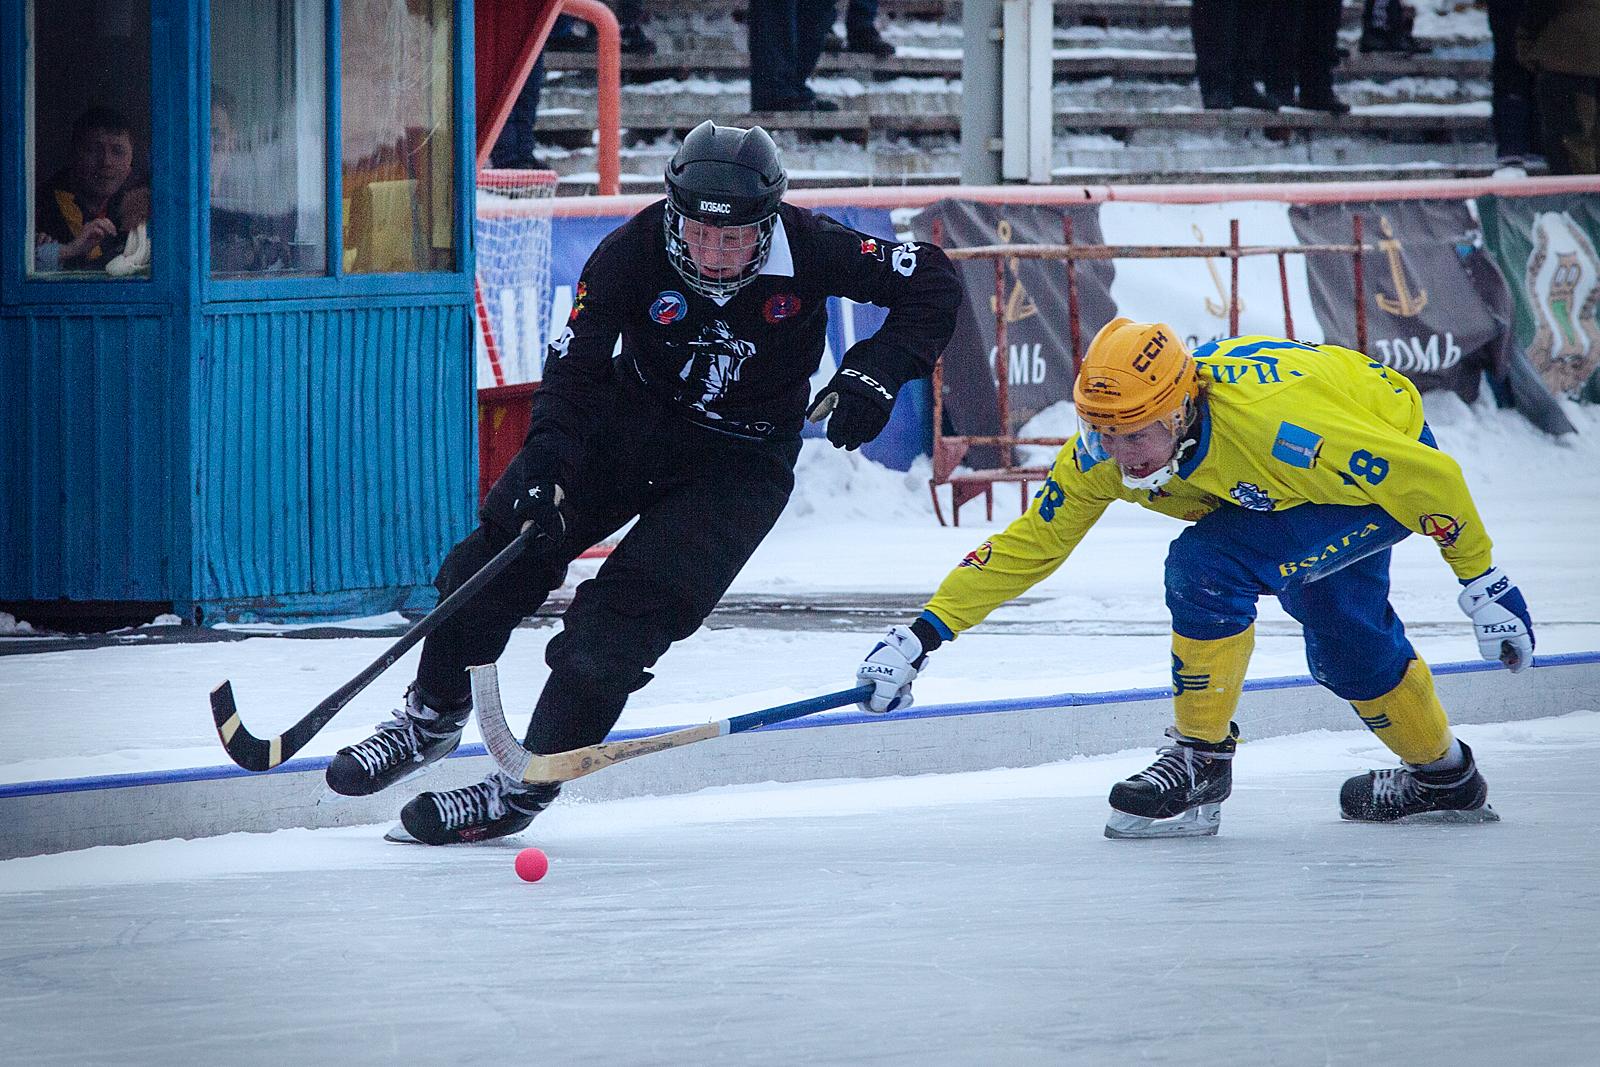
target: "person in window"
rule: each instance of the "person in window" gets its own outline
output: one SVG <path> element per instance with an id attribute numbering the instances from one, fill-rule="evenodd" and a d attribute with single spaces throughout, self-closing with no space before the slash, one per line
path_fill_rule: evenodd
<path id="1" fill-rule="evenodd" d="M 148 182 L 135 172 L 131 128 L 126 118 L 116 110 L 96 106 L 85 111 L 73 124 L 70 162 L 51 177 L 39 194 L 35 216 L 36 236 L 35 269 L 41 271 L 103 271 L 123 253 L 131 235 L 148 221 L 150 202 Z"/>
<path id="2" fill-rule="evenodd" d="M 232 274 L 282 270 L 291 267 L 290 237 L 293 231 L 292 218 L 264 213 L 252 198 L 244 194 L 243 162 L 234 117 L 237 109 L 231 96 L 222 87 L 214 87 L 211 106 L 211 269 L 214 274 Z"/>

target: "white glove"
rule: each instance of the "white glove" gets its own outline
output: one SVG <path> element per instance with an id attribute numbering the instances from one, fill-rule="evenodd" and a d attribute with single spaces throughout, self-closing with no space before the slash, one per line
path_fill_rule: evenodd
<path id="1" fill-rule="evenodd" d="M 922 643 L 909 626 L 899 625 L 890 628 L 859 666 L 856 675 L 858 682 L 874 685 L 873 695 L 858 705 L 864 712 L 885 713 L 910 707 L 913 703 L 911 686 L 927 659 Z"/>
<path id="2" fill-rule="evenodd" d="M 1535 642 L 1530 615 L 1522 593 L 1497 565 L 1466 584 L 1458 599 L 1459 607 L 1471 618 L 1482 658 L 1491 661 L 1498 659 L 1516 674 L 1531 665 Z"/>

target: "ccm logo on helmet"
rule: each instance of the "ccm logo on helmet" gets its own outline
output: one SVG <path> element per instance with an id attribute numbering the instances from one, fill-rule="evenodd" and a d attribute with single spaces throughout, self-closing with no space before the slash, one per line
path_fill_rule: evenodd
<path id="1" fill-rule="evenodd" d="M 1133 369 L 1138 373 L 1143 373 L 1148 370 L 1164 349 L 1167 339 L 1163 332 L 1158 331 L 1145 345 L 1133 361 Z"/>
<path id="2" fill-rule="evenodd" d="M 731 204 L 727 202 L 701 200 L 699 203 L 699 210 L 703 212 L 722 214 L 731 214 Z"/>

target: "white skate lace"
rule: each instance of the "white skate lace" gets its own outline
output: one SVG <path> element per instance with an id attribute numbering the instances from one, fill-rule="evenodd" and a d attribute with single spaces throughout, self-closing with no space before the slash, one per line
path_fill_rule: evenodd
<path id="1" fill-rule="evenodd" d="M 1158 759 L 1152 766 L 1132 777 L 1150 782 L 1165 791 L 1182 787 L 1192 790 L 1198 785 L 1197 770 L 1202 762 L 1217 759 L 1231 759 L 1231 753 L 1200 753 L 1194 747 L 1180 743 L 1158 749 Z M 1167 734 L 1175 739 L 1181 736 L 1169 727 Z"/>
<path id="2" fill-rule="evenodd" d="M 1388 768 L 1373 772 L 1373 805 L 1393 805 L 1397 808 L 1404 808 L 1415 796 L 1419 785 L 1415 775 L 1403 768 Z"/>
<path id="3" fill-rule="evenodd" d="M 369 775 L 375 775 L 385 768 L 404 761 L 416 758 L 422 746 L 415 721 L 404 707 L 393 712 L 391 719 L 377 725 L 377 734 L 350 749 L 350 753 Z"/>
<path id="4" fill-rule="evenodd" d="M 499 819 L 506 814 L 506 781 L 503 775 L 496 773 L 484 781 L 472 786 L 432 795 L 443 826 L 450 829 Z"/>

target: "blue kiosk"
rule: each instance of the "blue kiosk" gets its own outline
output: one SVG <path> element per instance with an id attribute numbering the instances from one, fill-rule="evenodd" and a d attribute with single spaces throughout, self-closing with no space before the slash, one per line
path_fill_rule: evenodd
<path id="1" fill-rule="evenodd" d="M 469 0 L 0 0 L 0 112 L 6 116 L 0 154 L 0 610 L 53 627 L 142 621 L 168 611 L 195 622 L 376 613 L 429 600 L 436 562 L 473 524 L 477 456 L 472 356 L 473 41 Z"/>

